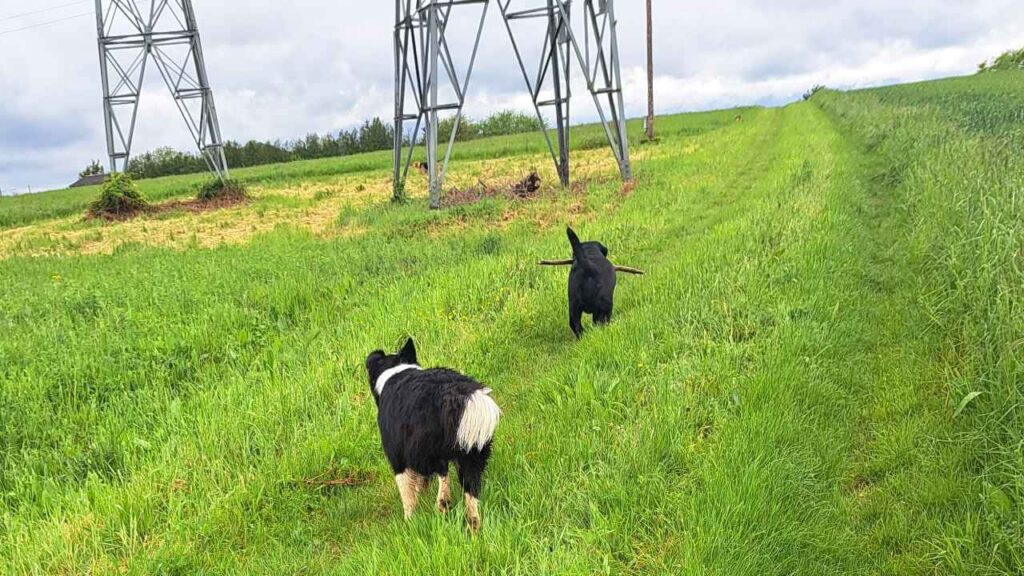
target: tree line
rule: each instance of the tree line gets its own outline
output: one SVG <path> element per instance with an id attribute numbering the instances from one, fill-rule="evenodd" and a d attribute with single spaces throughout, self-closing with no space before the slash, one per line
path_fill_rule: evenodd
<path id="1" fill-rule="evenodd" d="M 391 149 L 394 141 L 394 126 L 376 117 L 357 128 L 322 135 L 313 133 L 298 140 L 265 142 L 252 140 L 244 144 L 228 140 L 223 147 L 228 165 L 232 168 L 239 168 L 295 161 L 344 156 Z M 170 148 L 159 148 L 136 156 L 129 161 L 126 172 L 136 179 L 205 172 L 208 166 L 200 154 L 180 151 Z M 512 134 L 538 130 L 542 125 L 536 117 L 513 111 L 501 111 L 479 122 L 465 118 L 460 125 L 456 140 L 465 141 L 486 137 Z M 448 140 L 454 127 L 454 119 L 446 119 L 439 124 L 439 138 L 443 143 Z M 417 144 L 422 143 L 422 132 L 417 135 Z M 92 164 L 85 172 L 95 173 Z"/>

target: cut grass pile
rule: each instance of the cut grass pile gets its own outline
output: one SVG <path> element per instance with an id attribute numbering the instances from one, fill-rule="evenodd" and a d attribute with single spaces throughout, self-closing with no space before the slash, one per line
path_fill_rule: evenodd
<path id="1" fill-rule="evenodd" d="M 243 201 L 250 197 L 244 185 L 234 180 L 229 179 L 223 180 L 214 178 L 200 185 L 196 194 L 196 199 L 201 202 L 210 203 L 214 202 L 227 203 Z"/>

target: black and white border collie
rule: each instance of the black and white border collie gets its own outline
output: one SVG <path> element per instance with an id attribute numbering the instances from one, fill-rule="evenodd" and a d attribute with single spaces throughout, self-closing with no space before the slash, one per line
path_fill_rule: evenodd
<path id="1" fill-rule="evenodd" d="M 376 350 L 367 357 L 366 364 L 371 389 L 378 408 L 378 421 L 384 452 L 394 472 L 406 519 L 411 517 L 417 505 L 419 493 L 425 490 L 432 476 L 440 477 L 437 504 L 439 511 L 447 512 L 452 506 L 448 473 L 450 463 L 454 462 L 465 497 L 466 517 L 469 529 L 474 532 L 480 530 L 479 500 L 484 472 L 491 453 L 492 441 L 501 413 L 490 392 L 473 379 L 445 368 L 423 369 L 418 365 L 415 344 L 411 337 L 397 354 L 391 355 Z"/>

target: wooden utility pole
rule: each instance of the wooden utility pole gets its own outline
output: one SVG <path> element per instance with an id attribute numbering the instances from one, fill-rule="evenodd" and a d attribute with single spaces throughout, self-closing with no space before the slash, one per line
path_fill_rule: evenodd
<path id="1" fill-rule="evenodd" d="M 652 0 L 646 0 L 647 51 L 647 64 L 648 98 L 647 139 L 652 141 L 655 137 L 654 122 L 655 122 L 654 95 L 653 29 L 652 6 Z"/>

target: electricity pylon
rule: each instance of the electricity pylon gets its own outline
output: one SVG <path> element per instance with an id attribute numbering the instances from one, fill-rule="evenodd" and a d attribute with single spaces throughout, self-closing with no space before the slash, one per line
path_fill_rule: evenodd
<path id="1" fill-rule="evenodd" d="M 108 153 L 112 172 L 124 171 L 130 159 L 142 88 L 149 62 L 153 62 L 175 102 L 197 147 L 213 173 L 222 180 L 229 176 L 218 118 L 208 78 L 196 19 L 191 0 L 95 0 L 101 77 L 104 96 L 104 115 Z"/>
<path id="2" fill-rule="evenodd" d="M 562 185 L 569 184 L 570 107 L 572 62 L 577 63 L 595 103 L 603 127 L 624 180 L 632 180 L 625 115 L 614 0 L 493 0 L 497 3 Z M 442 189 L 463 112 L 490 0 L 395 0 L 396 18 L 394 33 L 395 87 L 394 197 L 404 198 L 405 183 L 412 160 L 412 149 L 418 141 L 420 128 L 424 126 L 431 208 L 440 208 Z M 462 11 L 471 6 L 479 7 L 481 14 L 464 76 L 456 67 L 449 44 L 449 25 L 455 11 Z M 439 157 L 439 112 L 454 112 L 453 127 L 443 159 Z M 519 22 L 542 19 L 544 35 L 524 41 L 521 30 L 516 32 Z M 524 48 L 541 47 L 540 61 L 535 73 L 529 70 Z M 543 110 L 548 108 L 554 111 L 556 141 L 552 140 L 547 128 Z M 573 2 L 582 4 L 581 25 L 573 20 Z M 442 102 L 438 95 L 442 84 L 452 97 Z M 405 131 L 406 123 L 415 123 L 411 134 Z"/>

